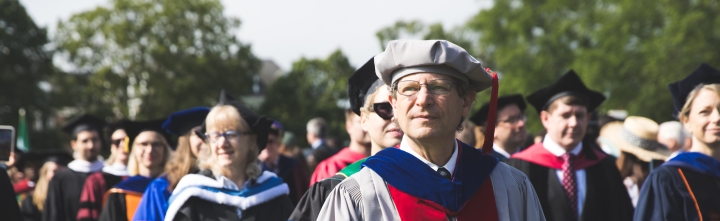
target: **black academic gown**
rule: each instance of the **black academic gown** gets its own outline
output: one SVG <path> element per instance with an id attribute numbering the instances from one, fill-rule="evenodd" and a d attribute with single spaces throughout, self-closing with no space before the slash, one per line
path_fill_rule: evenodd
<path id="1" fill-rule="evenodd" d="M 687 167 L 683 168 L 675 166 L 664 165 L 656 169 L 648 176 L 643 185 L 638 202 L 634 220 L 641 221 L 701 220 L 699 214 L 702 214 L 703 220 L 720 220 L 720 177 L 704 174 Z"/>
<path id="2" fill-rule="evenodd" d="M 494 150 L 492 152 L 492 155 L 498 159 L 500 163 L 501 162 L 505 162 L 509 159 L 500 153 Z"/>
<path id="3" fill-rule="evenodd" d="M 288 185 L 289 189 L 289 193 L 288 195 L 293 205 L 296 205 L 302 196 L 308 189 L 307 183 L 309 183 L 307 172 L 303 167 L 299 165 L 295 159 L 282 155 L 278 155 L 278 167 L 274 170 L 270 170 L 263 163 L 263 169 L 268 170 L 275 173 Z"/>
<path id="4" fill-rule="evenodd" d="M 207 220 L 224 221 L 282 221 L 286 220 L 292 210 L 292 206 L 287 195 L 283 195 L 272 200 L 250 208 L 244 211 L 242 219 L 239 219 L 235 207 L 220 204 L 210 203 L 197 197 L 192 197 L 181 207 L 173 220 L 176 221 L 191 221 Z"/>
<path id="5" fill-rule="evenodd" d="M 4 167 L 0 167 L 0 215 L 2 220 L 15 221 L 21 221 L 22 217 L 20 213 L 20 210 L 12 184 L 6 170 Z"/>
<path id="6" fill-rule="evenodd" d="M 632 221 L 634 209 L 625 186 L 618 170 L 616 166 L 614 158 L 606 157 L 592 166 L 585 168 L 586 176 L 586 189 L 582 213 L 580 219 L 582 221 Z M 530 180 L 535 189 L 543 210 L 545 216 L 548 221 L 569 221 L 574 220 L 564 189 L 558 178 L 554 169 L 511 157 L 506 163 L 525 173 Z M 587 157 L 591 159 L 597 159 L 594 151 L 592 151 L 592 142 L 584 142 L 583 150 Z"/>
<path id="7" fill-rule="evenodd" d="M 333 177 L 322 180 L 313 184 L 309 189 L 302 197 L 288 219 L 294 221 L 313 221 L 317 220 L 319 214 L 322 206 L 332 190 L 341 182 L 346 178 L 342 175 L 334 175 Z"/>
<path id="8" fill-rule="evenodd" d="M 69 169 L 56 171 L 54 177 L 50 182 L 48 187 L 47 196 L 44 206 L 44 211 L 42 215 L 42 221 L 72 221 L 76 220 L 79 208 L 80 195 L 85 181 L 89 173 L 76 172 Z"/>
<path id="9" fill-rule="evenodd" d="M 28 194 L 26 198 L 21 202 L 20 210 L 25 221 L 40 221 L 42 213 L 41 212 L 33 202 L 33 196 L 32 194 Z"/>

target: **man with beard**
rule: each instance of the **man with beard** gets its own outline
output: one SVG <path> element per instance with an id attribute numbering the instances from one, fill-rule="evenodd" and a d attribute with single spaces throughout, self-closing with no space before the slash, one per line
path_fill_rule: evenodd
<path id="1" fill-rule="evenodd" d="M 606 99 L 602 93 L 588 89 L 575 72 L 571 70 L 560 77 L 558 81 L 527 96 L 528 102 L 535 107 L 539 114 L 542 123 L 547 132 L 542 143 L 536 144 L 521 152 L 513 155 L 507 162 L 526 174 L 534 186 L 548 220 L 568 221 L 613 220 L 617 221 L 632 220 L 633 207 L 614 160 L 601 151 L 594 139 L 584 140 L 591 113 Z"/>
<path id="2" fill-rule="evenodd" d="M 80 205 L 80 197 L 84 182 L 89 174 L 103 170 L 103 162 L 98 157 L 102 146 L 101 129 L 106 122 L 93 116 L 85 114 L 72 119 L 61 129 L 72 136 L 70 144 L 74 152 L 73 157 L 76 159 L 68 164 L 69 170 L 63 170 L 56 172 L 48 186 L 47 197 L 44 206 L 44 212 L 41 219 L 45 221 L 58 220 L 64 220 L 71 221 L 76 219 Z"/>
<path id="3" fill-rule="evenodd" d="M 519 94 L 504 96 L 498 98 L 497 109 L 497 115 L 495 131 L 493 139 L 493 155 L 502 162 L 507 161 L 512 153 L 516 153 L 524 143 L 527 138 L 526 122 L 527 118 L 524 112 L 526 105 L 523 96 Z M 485 103 L 477 113 L 470 118 L 471 121 L 484 128 L 487 122 L 487 117 L 490 105 L 490 103 Z"/>

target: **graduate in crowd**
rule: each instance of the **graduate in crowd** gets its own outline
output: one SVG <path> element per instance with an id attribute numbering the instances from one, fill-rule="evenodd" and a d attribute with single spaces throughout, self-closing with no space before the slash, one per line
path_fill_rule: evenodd
<path id="1" fill-rule="evenodd" d="M 601 93 L 588 89 L 575 72 L 571 70 L 562 76 L 553 84 L 537 91 L 526 97 L 529 103 L 534 106 L 547 133 L 542 143 L 533 145 L 527 149 L 511 156 L 507 163 L 525 173 L 534 186 L 547 219 L 560 221 L 569 220 L 611 220 L 620 221 L 632 219 L 633 207 L 616 165 L 615 159 L 601 151 L 594 139 L 584 139 L 591 112 L 597 108 L 605 99 Z"/>
<path id="2" fill-rule="evenodd" d="M 130 122 L 125 126 L 125 130 L 129 139 L 126 148 L 130 150 L 128 166 L 127 169 L 129 177 L 117 184 L 106 193 L 104 205 L 99 220 L 109 221 L 114 220 L 122 221 L 129 220 L 133 217 L 143 193 L 151 181 L 161 175 L 164 171 L 165 165 L 169 161 L 172 151 L 167 140 L 167 135 L 162 127 L 162 123 L 166 120 L 164 119 L 146 121 Z"/>
<path id="3" fill-rule="evenodd" d="M 673 115 L 679 119 L 692 136 L 692 146 L 688 152 L 681 153 L 650 173 L 642 187 L 634 218 L 635 221 L 692 220 L 717 220 L 720 216 L 720 71 L 706 64 L 703 64 L 683 80 L 668 85 L 673 98 L 674 108 Z"/>
<path id="4" fill-rule="evenodd" d="M 306 153 L 309 170 L 314 172 L 318 164 L 328 158 L 332 156 L 338 152 L 337 150 L 329 146 L 327 141 L 328 127 L 328 123 L 324 119 L 320 117 L 316 117 L 307 122 L 306 129 L 306 137 L 307 141 L 311 146 L 310 152 L 307 155 Z"/>
<path id="5" fill-rule="evenodd" d="M 82 189 L 87 177 L 91 174 L 102 170 L 104 164 L 99 158 L 100 151 L 103 143 L 102 136 L 102 129 L 106 122 L 90 115 L 84 114 L 70 120 L 61 129 L 72 136 L 70 144 L 74 152 L 73 157 L 76 159 L 68 164 L 68 170 L 57 171 L 48 185 L 48 190 L 43 212 L 42 216 L 42 220 L 47 221 L 72 221 L 76 220 L 80 206 L 80 198 Z"/>
<path id="6" fill-rule="evenodd" d="M 497 117 L 495 130 L 493 140 L 493 155 L 502 162 L 508 161 L 510 155 L 515 153 L 522 149 L 522 146 L 525 142 L 527 138 L 526 122 L 527 118 L 524 112 L 526 105 L 525 101 L 522 95 L 518 94 L 499 97 L 497 103 Z M 487 122 L 487 116 L 489 111 L 490 103 L 486 103 L 469 119 L 477 125 L 484 126 Z"/>
<path id="7" fill-rule="evenodd" d="M 130 152 L 126 145 L 129 141 L 125 127 L 131 122 L 127 120 L 122 120 L 108 125 L 107 130 L 110 141 L 110 146 L 111 154 L 106 161 L 102 171 L 94 173 L 88 176 L 83 186 L 80 199 L 80 207 L 77 216 L 77 221 L 94 221 L 99 219 L 101 211 L 103 207 L 105 193 L 110 189 L 128 176 L 127 167 Z"/>
<path id="8" fill-rule="evenodd" d="M 45 159 L 45 162 L 39 170 L 39 177 L 34 187 L 34 191 L 30 194 L 21 202 L 21 206 L 20 208 L 25 221 L 38 221 L 42 219 L 42 214 L 44 210 L 44 204 L 47 197 L 48 185 L 57 170 L 64 170 L 67 161 L 63 161 L 61 157 L 54 156 L 50 156 Z"/>
<path id="9" fill-rule="evenodd" d="M 105 162 L 105 166 L 102 171 L 108 174 L 114 175 L 119 177 L 128 176 L 127 169 L 129 158 L 129 153 L 124 149 L 126 140 L 128 136 L 125 127 L 129 120 L 122 120 L 117 122 L 109 124 L 107 128 L 108 135 L 110 139 L 111 149 L 111 154 Z"/>
<path id="10" fill-rule="evenodd" d="M 355 72 L 348 80 L 348 95 L 350 99 L 350 104 L 351 110 L 361 118 L 362 129 L 367 132 L 371 140 L 371 154 L 374 154 L 387 147 L 394 147 L 399 144 L 403 134 L 399 127 L 391 123 L 391 119 L 393 116 L 392 107 L 388 101 L 388 89 L 375 73 L 374 59 L 371 59 Z M 324 179 L 312 185 L 309 190 L 305 193 L 299 203 L 295 208 L 289 220 L 301 221 L 312 221 L 317 220 L 318 215 L 330 191 L 338 184 L 361 169 L 361 164 L 368 158 L 364 158 L 349 165 L 330 178 Z"/>
<path id="11" fill-rule="evenodd" d="M 685 146 L 686 138 L 689 137 L 687 132 L 681 123 L 677 121 L 668 121 L 660 124 L 658 131 L 658 135 L 657 140 L 668 148 L 670 152 L 668 159 L 673 158 L 681 153 L 685 152 Z"/>
<path id="12" fill-rule="evenodd" d="M 292 210 L 292 205 L 288 197 L 289 188 L 282 180 L 270 171 L 262 171 L 257 156 L 266 146 L 269 131 L 273 121 L 257 114 L 241 103 L 222 91 L 219 104 L 212 108 L 205 121 L 206 131 L 205 137 L 211 154 L 206 163 L 213 169 L 203 170 L 198 174 L 189 174 L 183 177 L 171 195 L 165 220 L 262 220 L 273 221 L 286 220 Z"/>
<path id="13" fill-rule="evenodd" d="M 345 110 L 345 122 L 346 130 L 350 138 L 350 142 L 348 147 L 342 149 L 337 153 L 321 162 L 317 165 L 310 179 L 310 185 L 311 185 L 323 179 L 332 177 L 336 173 L 346 166 L 369 156 L 371 149 L 371 143 L 368 134 L 362 129 L 360 116 L 356 115 L 352 110 Z"/>
<path id="14" fill-rule="evenodd" d="M 281 178 L 290 187 L 289 197 L 294 206 L 296 205 L 301 197 L 308 189 L 307 183 L 309 182 L 307 174 L 307 168 L 303 165 L 299 164 L 295 159 L 280 154 L 281 141 L 284 135 L 284 128 L 279 122 L 275 121 L 268 132 L 268 137 L 266 147 L 260 153 L 258 157 L 261 162 L 262 171 L 271 171 Z"/>
<path id="15" fill-rule="evenodd" d="M 194 132 L 202 130 L 202 124 L 211 108 L 205 107 L 197 107 L 172 113 L 163 124 L 162 127 L 167 133 L 179 136 L 177 150 L 172 154 L 171 161 L 165 166 L 165 174 L 154 180 L 149 184 L 144 193 L 132 220 L 145 221 L 163 221 L 168 207 L 168 201 L 171 193 L 175 188 L 182 177 L 188 174 L 196 173 L 199 171 L 198 164 L 198 158 L 207 158 L 207 146 L 202 139 Z"/>
<path id="16" fill-rule="evenodd" d="M 477 93 L 497 83 L 497 76 L 488 74 L 480 63 L 461 47 L 444 40 L 396 40 L 389 42 L 385 51 L 375 57 L 374 61 L 378 76 L 391 90 L 388 99 L 393 109 L 393 122 L 403 130 L 404 136 L 398 148 L 385 148 L 367 159 L 360 171 L 347 178 L 332 190 L 320 212 L 318 220 L 476 220 L 482 217 L 489 220 L 545 220 L 531 183 L 523 174 L 498 161 L 490 152 L 491 140 L 487 141 L 482 152 L 455 139 L 455 134 L 470 110 Z M 496 104 L 497 87 L 494 87 L 491 100 Z M 495 118 L 495 107 L 491 107 L 491 119 Z M 489 123 L 487 131 L 492 132 L 495 126 Z"/>
<path id="17" fill-rule="evenodd" d="M 640 190 L 646 178 L 653 169 L 661 165 L 667 158 L 669 154 L 668 149 L 657 141 L 658 124 L 652 120 L 648 118 L 636 116 L 629 116 L 625 120 L 622 126 L 614 130 L 607 138 L 620 150 L 620 154 L 616 161 L 618 167 L 625 186 L 631 199 L 634 207 L 637 203 Z"/>

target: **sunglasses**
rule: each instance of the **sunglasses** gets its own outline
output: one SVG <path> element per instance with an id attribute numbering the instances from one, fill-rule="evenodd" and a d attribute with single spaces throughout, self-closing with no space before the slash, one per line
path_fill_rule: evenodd
<path id="1" fill-rule="evenodd" d="M 123 139 L 117 139 L 111 140 L 111 144 L 112 144 L 119 147 L 124 140 L 125 142 L 125 138 L 121 138 Z"/>
<path id="2" fill-rule="evenodd" d="M 391 120 L 394 115 L 392 105 L 388 102 L 383 102 L 381 103 L 374 103 L 372 106 L 373 111 L 384 120 Z"/>

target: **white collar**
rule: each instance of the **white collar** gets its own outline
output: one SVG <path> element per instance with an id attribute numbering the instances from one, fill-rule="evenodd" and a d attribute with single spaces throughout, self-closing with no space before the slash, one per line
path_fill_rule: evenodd
<path id="1" fill-rule="evenodd" d="M 407 144 L 406 139 L 410 139 L 403 136 L 403 138 L 400 144 L 400 150 L 402 150 L 409 153 L 436 171 L 438 170 L 439 166 L 425 159 L 420 155 L 416 152 Z M 458 154 L 458 148 L 457 141 L 454 141 L 454 151 L 450 159 L 443 167 L 449 171 L 450 171 L 451 175 L 454 174 L 454 170 L 456 165 Z"/>
<path id="2" fill-rule="evenodd" d="M 95 172 L 100 171 L 104 167 L 103 162 L 104 161 L 99 160 L 93 161 L 95 162 L 90 162 L 83 160 L 76 159 L 68 164 L 68 168 L 76 172 L 87 173 Z"/>
<path id="3" fill-rule="evenodd" d="M 322 145 L 323 144 L 323 140 L 321 139 L 319 139 L 315 141 L 311 144 L 311 146 L 314 150 L 315 149 Z"/>
<path id="4" fill-rule="evenodd" d="M 567 151 L 554 141 L 547 135 L 546 135 L 543 142 L 543 147 L 554 155 L 558 157 L 559 157 L 566 153 Z M 582 142 L 579 143 L 571 151 L 570 151 L 572 155 L 577 156 L 580 152 L 582 149 Z"/>
<path id="5" fill-rule="evenodd" d="M 668 161 L 681 153 L 686 152 L 682 149 L 679 149 L 679 150 L 672 152 L 667 159 Z"/>
<path id="6" fill-rule="evenodd" d="M 118 162 L 116 162 L 111 165 L 107 166 L 104 166 L 102 169 L 103 172 L 117 176 L 128 176 L 127 167 L 127 166 L 122 164 Z"/>
<path id="7" fill-rule="evenodd" d="M 507 158 L 510 158 L 511 154 L 510 154 L 505 150 L 494 143 L 493 144 L 493 150 Z"/>

